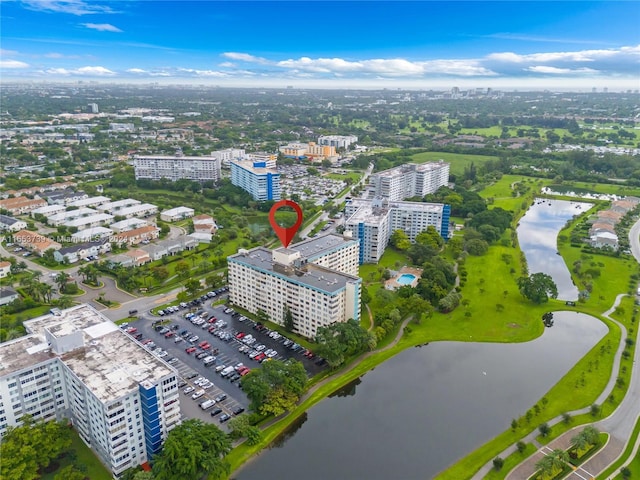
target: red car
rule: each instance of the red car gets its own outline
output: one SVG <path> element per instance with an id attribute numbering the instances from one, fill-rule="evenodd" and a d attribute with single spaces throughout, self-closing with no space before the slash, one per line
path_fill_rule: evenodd
<path id="1" fill-rule="evenodd" d="M 133 334 L 137 332 L 137 328 L 133 327 L 130 327 L 126 329 L 126 332 L 130 334 Z"/>
<path id="2" fill-rule="evenodd" d="M 196 351 L 196 347 L 189 347 L 185 350 L 186 352 L 186 353 L 190 354 Z"/>
<path id="3" fill-rule="evenodd" d="M 214 332 L 216 328 L 215 326 L 211 326 L 211 328 L 210 326 L 208 330 L 211 334 L 212 333 Z"/>
<path id="4" fill-rule="evenodd" d="M 215 316 L 213 316 L 208 319 L 208 323 L 213 323 L 218 320 L 217 319 Z"/>
<path id="5" fill-rule="evenodd" d="M 259 362 L 266 358 L 267 356 L 265 355 L 267 354 L 261 353 L 255 357 L 254 356 L 254 360 Z"/>
<path id="6" fill-rule="evenodd" d="M 237 372 L 242 376 L 243 376 L 247 374 L 251 371 L 248 367 L 243 367 Z"/>
<path id="7" fill-rule="evenodd" d="M 243 332 L 241 332 L 236 335 L 237 340 L 238 339 L 241 339 L 245 337 L 247 335 Z"/>
<path id="8" fill-rule="evenodd" d="M 208 342 L 204 341 L 199 344 L 200 348 L 204 350 L 209 349 L 211 346 Z"/>
<path id="9" fill-rule="evenodd" d="M 149 339 L 145 339 L 145 340 L 141 342 L 144 346 L 145 345 L 151 342 L 153 340 Z"/>
<path id="10" fill-rule="evenodd" d="M 171 331 L 170 331 L 166 333 L 165 334 L 165 338 L 169 338 L 174 336 L 175 332 Z"/>

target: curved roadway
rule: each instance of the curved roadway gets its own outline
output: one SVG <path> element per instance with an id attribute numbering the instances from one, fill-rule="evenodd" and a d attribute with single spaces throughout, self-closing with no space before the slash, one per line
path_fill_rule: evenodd
<path id="1" fill-rule="evenodd" d="M 640 348 L 634 348 L 633 366 L 628 391 L 618 407 L 609 417 L 593 423 L 594 427 L 610 435 L 609 440 L 605 446 L 576 470 L 564 478 L 572 480 L 583 480 L 594 478 L 620 458 L 630 440 L 631 433 L 640 416 L 640 375 L 638 370 L 640 362 Z M 517 466 L 506 476 L 506 480 L 516 480 L 528 478 L 535 472 L 535 465 L 540 459 L 554 448 L 565 449 L 569 447 L 571 437 L 587 425 L 581 425 L 565 433 L 545 446 L 541 447 L 536 440 L 539 431 L 535 430 L 521 440 L 540 447 L 538 451 Z M 622 332 L 621 341 L 614 362 L 613 372 L 617 372 L 620 362 L 622 352 L 625 348 L 626 330 L 622 325 L 609 317 L 626 294 L 620 294 L 616 298 L 613 306 L 602 315 L 617 323 Z M 640 263 L 640 219 L 630 229 L 629 236 L 631 251 L 635 259 Z M 605 389 L 595 402 L 601 405 L 614 392 L 616 376 L 612 375 Z M 490 471 L 493 467 L 492 460 L 482 467 L 471 479 L 476 480 L 482 480 Z M 497 455 L 504 458 L 516 451 L 515 443 Z M 591 409 L 585 408 L 580 410 L 568 412 L 572 415 L 586 413 Z M 547 423 L 551 426 L 563 421 L 561 417 L 557 417 Z M 640 437 L 635 446 L 636 452 L 640 443 Z M 615 472 L 610 479 L 619 473 Z"/>

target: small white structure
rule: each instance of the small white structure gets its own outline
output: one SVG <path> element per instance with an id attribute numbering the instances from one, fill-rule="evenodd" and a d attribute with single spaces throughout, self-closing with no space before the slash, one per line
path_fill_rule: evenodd
<path id="1" fill-rule="evenodd" d="M 194 209 L 182 206 L 166 210 L 160 213 L 161 220 L 168 222 L 173 222 L 193 217 L 195 212 L 194 213 Z"/>

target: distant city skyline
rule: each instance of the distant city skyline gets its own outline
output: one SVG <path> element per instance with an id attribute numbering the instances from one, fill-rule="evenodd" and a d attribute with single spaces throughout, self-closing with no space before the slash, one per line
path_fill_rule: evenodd
<path id="1" fill-rule="evenodd" d="M 0 70 L 3 81 L 67 82 L 80 80 L 119 83 L 204 84 L 235 87 L 357 88 L 468 89 L 472 88 L 515 89 L 597 90 L 622 91 L 640 89 L 640 3 L 631 1 L 514 2 L 452 1 L 375 2 L 307 1 L 263 2 L 162 1 L 2 0 Z"/>

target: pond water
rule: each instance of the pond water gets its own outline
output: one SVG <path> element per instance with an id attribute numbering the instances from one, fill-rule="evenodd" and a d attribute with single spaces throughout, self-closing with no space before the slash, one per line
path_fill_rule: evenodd
<path id="1" fill-rule="evenodd" d="M 582 357 L 606 334 L 606 326 L 593 317 L 575 312 L 555 312 L 555 325 L 534 341 L 518 344 L 498 344 L 439 342 L 407 350 L 390 359 L 332 396 L 313 407 L 271 446 L 232 477 L 239 480 L 258 480 L 282 478 L 302 478 L 306 480 L 349 480 L 428 479 L 490 439 L 509 428 L 511 419 L 521 416 L 538 400 Z"/>
<path id="2" fill-rule="evenodd" d="M 552 277 L 558 288 L 558 299 L 577 301 L 579 290 L 573 283 L 570 273 L 563 259 L 557 252 L 557 236 L 568 220 L 590 209 L 594 205 L 590 203 L 557 200 L 537 199 L 520 221 L 517 230 L 519 244 L 526 257 L 530 273 L 546 273 Z"/>

